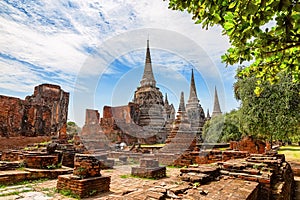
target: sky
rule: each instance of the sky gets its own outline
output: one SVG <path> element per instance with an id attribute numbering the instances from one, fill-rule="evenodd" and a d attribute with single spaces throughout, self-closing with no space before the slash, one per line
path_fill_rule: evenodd
<path id="1" fill-rule="evenodd" d="M 1 0 L 0 6 L 0 95 L 12 96 L 24 99 L 26 95 L 31 95 L 35 86 L 44 83 L 60 85 L 64 91 L 70 92 L 70 98 L 68 119 L 82 125 L 86 108 L 99 110 L 101 116 L 104 105 L 116 106 L 125 105 L 133 99 L 134 92 L 140 84 L 144 67 L 147 39 L 149 39 L 153 70 L 157 85 L 163 94 L 167 93 L 169 101 L 177 110 L 181 91 L 185 91 L 185 101 L 188 97 L 191 69 L 194 69 L 197 94 L 205 113 L 208 108 L 212 113 L 214 88 L 217 87 L 222 111 L 227 112 L 238 107 L 239 103 L 234 99 L 233 90 L 235 67 L 226 65 L 221 62 L 221 57 L 229 46 L 228 38 L 222 35 L 220 27 L 212 27 L 207 30 L 202 29 L 201 25 L 194 23 L 190 14 L 183 12 L 168 9 L 168 1 L 158 0 L 141 0 L 137 1 L 127 0 L 15 0 Z"/>

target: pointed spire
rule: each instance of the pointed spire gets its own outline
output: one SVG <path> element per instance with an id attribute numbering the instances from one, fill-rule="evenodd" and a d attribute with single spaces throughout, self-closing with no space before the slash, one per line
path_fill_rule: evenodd
<path id="1" fill-rule="evenodd" d="M 218 96 L 216 86 L 215 88 L 214 101 L 214 105 L 213 110 L 212 117 L 222 114 L 220 107 Z"/>
<path id="2" fill-rule="evenodd" d="M 178 112 L 185 112 L 186 111 L 185 107 L 184 96 L 184 92 L 181 92 L 181 96 L 180 101 Z"/>
<path id="3" fill-rule="evenodd" d="M 209 109 L 207 109 L 207 118 L 206 116 L 207 119 L 212 118 L 210 116 Z"/>
<path id="4" fill-rule="evenodd" d="M 165 102 L 164 103 L 165 105 L 169 105 L 167 94 L 166 92 L 165 97 Z"/>
<path id="5" fill-rule="evenodd" d="M 192 68 L 192 71 L 190 85 L 190 92 L 188 102 L 188 104 L 194 103 L 198 104 L 199 102 L 199 100 L 197 96 L 196 88 L 194 78 L 194 73 Z"/>
<path id="6" fill-rule="evenodd" d="M 147 41 L 147 46 L 146 55 L 144 71 L 142 79 L 140 82 L 141 86 L 151 86 L 156 87 L 156 81 L 155 81 L 152 69 L 151 57 L 150 53 L 149 42 L 149 38 Z"/>

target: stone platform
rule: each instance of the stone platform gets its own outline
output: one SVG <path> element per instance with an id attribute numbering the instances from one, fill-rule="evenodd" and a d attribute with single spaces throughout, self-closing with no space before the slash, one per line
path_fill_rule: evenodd
<path id="1" fill-rule="evenodd" d="M 219 177 L 220 175 L 220 169 L 217 167 L 215 167 L 204 165 L 200 167 L 190 168 L 184 168 L 180 169 L 181 174 L 180 175 L 181 180 L 190 182 L 194 183 L 197 182 L 203 184 L 213 181 Z"/>
<path id="2" fill-rule="evenodd" d="M 69 190 L 73 193 L 77 195 L 81 198 L 84 197 L 93 196 L 103 192 L 108 192 L 110 187 L 110 176 L 101 176 L 101 169 L 102 161 L 100 160 L 104 155 L 104 157 L 107 155 L 98 154 L 98 156 L 93 155 L 89 154 L 76 154 L 74 161 L 74 167 L 73 174 L 69 175 L 63 175 L 58 177 L 57 186 L 57 191 L 65 190 Z"/>
<path id="3" fill-rule="evenodd" d="M 12 184 L 26 180 L 34 180 L 44 178 L 50 179 L 54 179 L 58 177 L 59 175 L 68 174 L 72 173 L 72 169 L 67 167 L 61 167 L 63 168 L 47 170 L 48 169 L 32 169 L 26 168 L 23 170 L 21 170 L 0 171 L 0 184 L 3 185 L 7 185 Z"/>
<path id="4" fill-rule="evenodd" d="M 150 158 L 146 158 L 148 159 L 141 159 L 140 162 L 140 166 L 138 167 L 132 167 L 131 173 L 132 175 L 144 178 L 152 178 L 157 179 L 161 178 L 166 177 L 166 167 L 159 167 L 159 164 L 157 160 L 154 160 Z"/>
<path id="5" fill-rule="evenodd" d="M 110 176 L 91 177 L 83 179 L 82 179 L 78 176 L 72 174 L 70 175 L 62 175 L 58 177 L 57 185 L 57 189 L 60 190 L 70 190 L 75 194 L 82 198 L 82 197 L 86 197 L 99 194 L 100 193 L 104 192 L 108 192 L 110 188 Z"/>
<path id="6" fill-rule="evenodd" d="M 37 155 L 25 154 L 24 157 L 24 162 L 26 166 L 26 167 L 30 168 L 41 169 L 46 169 L 50 167 L 57 167 L 57 166 L 59 162 L 58 155 Z"/>

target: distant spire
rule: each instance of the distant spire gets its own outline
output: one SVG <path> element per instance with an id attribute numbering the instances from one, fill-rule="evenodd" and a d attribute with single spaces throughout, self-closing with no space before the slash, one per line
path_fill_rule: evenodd
<path id="1" fill-rule="evenodd" d="M 165 105 L 169 105 L 167 94 L 166 92 L 165 97 L 165 102 L 164 103 Z"/>
<path id="2" fill-rule="evenodd" d="M 181 96 L 180 101 L 178 112 L 181 112 L 179 111 L 184 112 L 186 111 L 185 107 L 184 96 L 184 92 L 181 92 Z"/>
<path id="3" fill-rule="evenodd" d="M 220 107 L 218 96 L 216 86 L 215 88 L 214 101 L 214 105 L 213 110 L 212 117 L 222 114 Z"/>
<path id="4" fill-rule="evenodd" d="M 207 109 L 207 117 L 208 119 L 212 117 L 210 117 L 209 109 Z"/>
<path id="5" fill-rule="evenodd" d="M 191 78 L 190 87 L 190 91 L 189 98 L 188 102 L 196 102 L 198 103 L 199 101 L 197 95 L 195 84 L 194 77 L 193 68 L 192 71 Z"/>
<path id="6" fill-rule="evenodd" d="M 147 46 L 146 55 L 144 71 L 142 79 L 140 82 L 141 86 L 151 86 L 155 87 L 156 85 L 156 81 L 155 81 L 152 69 L 151 57 L 150 53 L 149 42 L 149 38 L 147 41 Z"/>

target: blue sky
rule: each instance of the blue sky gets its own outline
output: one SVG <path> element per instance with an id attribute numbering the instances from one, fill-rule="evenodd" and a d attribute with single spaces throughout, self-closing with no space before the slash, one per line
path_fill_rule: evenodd
<path id="1" fill-rule="evenodd" d="M 47 0 L 16 1 L 10 0 L 1 0 L 0 5 L 0 94 L 22 98 L 33 93 L 34 86 L 44 83 L 58 84 L 66 91 L 70 92 L 69 118 L 82 125 L 86 108 L 98 109 L 101 115 L 103 105 L 123 105 L 132 99 L 134 92 L 139 85 L 143 70 L 147 38 L 149 37 L 154 74 L 157 84 L 163 94 L 168 93 L 169 102 L 173 102 L 177 110 L 180 92 L 184 90 L 186 101 L 188 97 L 191 68 L 195 69 L 195 78 L 198 96 L 201 104 L 205 111 L 209 108 L 212 112 L 213 90 L 216 84 L 218 89 L 221 108 L 225 113 L 239 106 L 233 95 L 232 86 L 234 81 L 235 67 L 230 66 L 226 68 L 219 58 L 229 46 L 228 39 L 221 34 L 221 30 L 217 27 L 204 30 L 193 22 L 189 14 L 183 12 L 168 10 L 168 1 L 156 0 L 149 1 L 143 0 L 138 1 L 122 0 Z"/>

